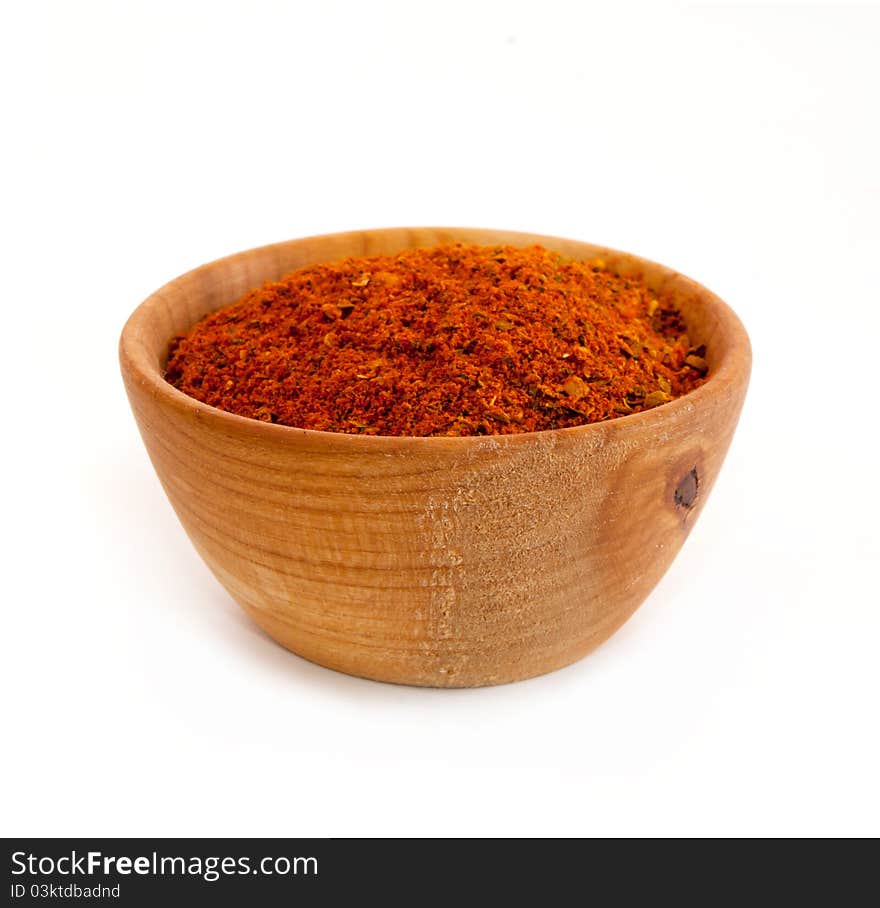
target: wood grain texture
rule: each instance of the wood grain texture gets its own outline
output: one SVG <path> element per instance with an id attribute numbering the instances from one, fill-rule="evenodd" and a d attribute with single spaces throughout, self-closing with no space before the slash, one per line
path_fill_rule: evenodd
<path id="1" fill-rule="evenodd" d="M 125 326 L 120 343 L 121 368 L 134 415 L 161 483 L 195 547 L 225 588 L 269 635 L 301 656 L 340 671 L 384 681 L 440 687 L 480 686 L 523 679 L 564 666 L 588 653 L 626 621 L 666 571 L 705 504 L 735 429 L 750 374 L 750 347 L 741 322 L 721 300 L 688 278 L 634 256 L 571 240 L 501 231 L 458 228 L 415 228 L 363 231 L 297 240 L 244 252 L 201 267 L 167 284 L 138 307 Z M 534 241 L 579 259 L 601 258 L 620 272 L 642 274 L 650 286 L 673 293 L 696 343 L 706 343 L 711 374 L 703 387 L 668 405 L 604 423 L 522 435 L 458 438 L 369 437 L 308 431 L 250 420 L 212 408 L 182 394 L 162 379 L 168 341 L 209 312 L 238 299 L 246 290 L 307 264 L 355 255 L 383 254 L 450 241 L 525 245 Z"/>

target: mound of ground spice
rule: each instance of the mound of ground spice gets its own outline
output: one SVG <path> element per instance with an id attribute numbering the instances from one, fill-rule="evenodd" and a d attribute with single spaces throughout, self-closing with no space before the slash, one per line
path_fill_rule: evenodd
<path id="1" fill-rule="evenodd" d="M 237 302 L 209 315 L 171 344 L 165 378 L 177 388 L 200 401 L 242 416 L 308 429 L 376 435 L 447 436 L 518 433 L 572 426 L 619 417 L 662 404 L 697 388 L 707 371 L 703 347 L 693 349 L 680 313 L 638 279 L 614 274 L 601 263 L 571 260 L 541 247 L 480 247 L 458 244 L 411 250 L 392 256 L 348 259 L 305 267 L 249 293 Z"/>

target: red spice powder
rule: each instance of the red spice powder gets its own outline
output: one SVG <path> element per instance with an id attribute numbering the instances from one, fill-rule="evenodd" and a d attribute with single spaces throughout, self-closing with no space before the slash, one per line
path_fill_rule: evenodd
<path id="1" fill-rule="evenodd" d="M 356 258 L 305 267 L 250 292 L 235 303 L 210 314 L 171 344 L 165 378 L 181 391 L 212 406 L 247 417 L 316 430 L 372 435 L 451 436 L 518 433 L 573 426 L 622 416 L 662 404 L 697 388 L 707 373 L 704 347 L 693 348 L 680 313 L 636 278 L 616 275 L 597 262 L 574 261 L 542 247 L 481 247 L 457 244 L 410 250 L 391 256 Z"/>

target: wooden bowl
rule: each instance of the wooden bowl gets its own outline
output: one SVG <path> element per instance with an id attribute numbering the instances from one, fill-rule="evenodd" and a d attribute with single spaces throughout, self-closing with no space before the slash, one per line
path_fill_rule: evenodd
<path id="1" fill-rule="evenodd" d="M 606 639 L 629 618 L 666 571 L 705 504 L 734 433 L 751 370 L 749 340 L 738 318 L 719 298 L 690 279 L 634 256 L 566 239 L 492 230 L 445 228 L 414 228 L 353 232 L 289 241 L 233 255 L 189 272 L 158 290 L 135 310 L 122 332 L 119 355 L 127 393 L 145 445 L 166 493 L 198 552 L 235 600 L 277 642 L 309 660 L 347 673 L 384 681 L 439 687 L 468 687 L 508 682 L 549 672 L 579 659 Z M 244 292 L 307 264 L 454 241 L 482 244 L 542 245 L 578 259 L 603 258 L 612 270 L 642 274 L 651 287 L 673 293 L 695 343 L 706 343 L 710 373 L 706 383 L 683 398 L 649 411 L 586 426 L 518 435 L 455 438 L 367 437 L 297 429 L 238 417 L 187 397 L 162 379 L 169 340 L 210 312 L 238 299 Z"/>

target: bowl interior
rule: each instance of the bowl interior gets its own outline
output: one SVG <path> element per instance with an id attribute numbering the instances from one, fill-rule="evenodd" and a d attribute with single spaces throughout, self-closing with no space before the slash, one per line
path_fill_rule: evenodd
<path id="1" fill-rule="evenodd" d="M 668 268 L 633 255 L 587 243 L 555 237 L 491 229 L 426 227 L 381 229 L 334 234 L 279 243 L 226 257 L 184 274 L 154 293 L 135 311 L 124 328 L 119 349 L 124 360 L 145 382 L 162 386 L 162 390 L 184 397 L 163 380 L 169 343 L 174 336 L 186 332 L 205 315 L 240 298 L 246 291 L 306 265 L 348 257 L 393 254 L 407 248 L 457 242 L 485 245 L 502 244 L 521 246 L 538 243 L 561 254 L 583 260 L 601 259 L 611 269 L 623 274 L 641 276 L 654 291 L 670 295 L 684 316 L 693 344 L 706 344 L 710 376 L 705 384 L 686 397 L 698 395 L 720 381 L 735 379 L 750 361 L 747 335 L 733 312 L 715 295 L 692 280 Z"/>

